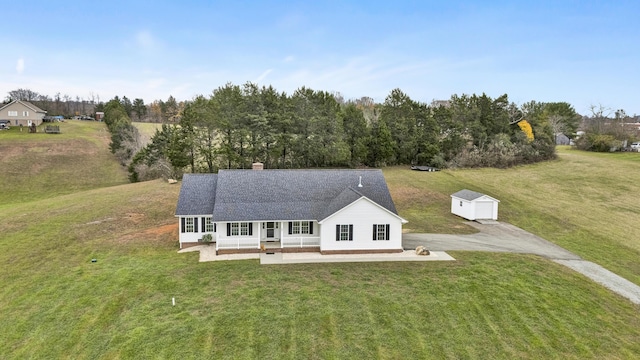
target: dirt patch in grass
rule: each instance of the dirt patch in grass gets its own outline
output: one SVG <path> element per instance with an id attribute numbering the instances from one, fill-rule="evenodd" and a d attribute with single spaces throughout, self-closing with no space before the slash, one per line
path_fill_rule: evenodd
<path id="1" fill-rule="evenodd" d="M 117 240 L 117 243 L 144 242 L 151 242 L 164 243 L 178 240 L 178 223 L 175 224 L 169 224 L 142 230 L 142 231 L 124 235 Z M 138 214 L 143 216 L 143 214 Z"/>

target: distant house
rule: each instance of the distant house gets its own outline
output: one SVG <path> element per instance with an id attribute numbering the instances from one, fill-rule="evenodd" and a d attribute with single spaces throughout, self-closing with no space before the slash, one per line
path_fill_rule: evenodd
<path id="1" fill-rule="evenodd" d="M 498 216 L 498 200 L 487 195 L 473 191 L 464 189 L 451 195 L 451 212 L 454 214 L 469 220 L 497 220 Z"/>
<path id="2" fill-rule="evenodd" d="M 175 215 L 178 219 L 180 247 L 195 245 L 205 234 L 212 234 L 218 253 L 241 252 L 258 252 L 266 247 L 284 252 L 301 251 L 318 251 L 324 254 L 375 253 L 402 252 L 402 225 L 407 222 L 398 215 L 381 170 L 220 170 L 218 174 L 186 174 L 183 179 Z"/>
<path id="3" fill-rule="evenodd" d="M 571 139 L 564 134 L 562 133 L 556 133 L 555 136 L 556 141 L 556 145 L 571 145 Z"/>
<path id="4" fill-rule="evenodd" d="M 11 125 L 16 126 L 30 126 L 33 122 L 38 127 L 42 122 L 47 112 L 26 101 L 20 100 L 14 100 L 0 108 L 0 120 L 8 120 Z"/>

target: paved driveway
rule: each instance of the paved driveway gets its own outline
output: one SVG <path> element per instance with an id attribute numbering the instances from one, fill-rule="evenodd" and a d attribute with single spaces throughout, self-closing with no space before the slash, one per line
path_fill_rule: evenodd
<path id="1" fill-rule="evenodd" d="M 539 255 L 570 268 L 626 298 L 636 304 L 640 304 L 640 286 L 625 279 L 594 263 L 582 259 L 577 255 L 561 247 L 510 224 L 498 222 L 491 224 L 481 224 L 474 222 L 467 222 L 480 231 L 476 234 L 464 235 L 432 234 L 403 234 L 403 249 L 414 249 L 419 245 L 426 246 L 428 250 L 441 251 L 449 251 L 453 250 L 522 253 Z"/>
<path id="2" fill-rule="evenodd" d="M 499 222 L 489 225 L 485 225 L 474 222 L 466 222 L 480 231 L 476 234 L 464 235 L 430 234 L 403 234 L 403 249 L 414 249 L 419 245 L 425 246 L 430 250 L 438 251 L 461 250 L 519 253 L 536 254 L 551 259 L 566 259 L 577 260 L 581 259 L 578 255 L 574 254 L 563 248 L 510 224 Z"/>

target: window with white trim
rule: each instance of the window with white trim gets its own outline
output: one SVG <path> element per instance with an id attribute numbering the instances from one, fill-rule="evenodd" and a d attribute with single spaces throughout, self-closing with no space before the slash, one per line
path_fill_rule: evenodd
<path id="1" fill-rule="evenodd" d="M 215 232 L 214 225 L 214 224 L 211 217 L 203 217 L 202 220 L 202 232 L 209 233 Z"/>
<path id="2" fill-rule="evenodd" d="M 16 116 L 18 116 L 18 112 L 16 111 L 8 111 L 8 116 L 18 117 Z"/>
<path id="3" fill-rule="evenodd" d="M 288 234 L 313 234 L 313 222 L 311 221 L 290 221 L 289 224 Z"/>
<path id="4" fill-rule="evenodd" d="M 253 235 L 253 223 L 247 222 L 234 222 L 230 223 L 227 223 L 227 236 L 242 236 Z"/>
<path id="5" fill-rule="evenodd" d="M 23 115 L 24 117 L 28 117 L 29 115 L 29 111 L 23 111 Z"/>
<path id="6" fill-rule="evenodd" d="M 379 240 L 389 240 L 389 233 L 390 225 L 388 224 L 373 224 L 373 239 L 374 241 Z"/>
<path id="7" fill-rule="evenodd" d="M 336 227 L 336 241 L 352 241 L 353 239 L 353 225 L 351 224 L 347 225 L 343 224 L 337 224 Z"/>
<path id="8" fill-rule="evenodd" d="M 188 233 L 197 232 L 198 224 L 198 218 L 190 217 L 184 217 L 182 218 L 181 219 L 181 232 L 184 233 Z"/>

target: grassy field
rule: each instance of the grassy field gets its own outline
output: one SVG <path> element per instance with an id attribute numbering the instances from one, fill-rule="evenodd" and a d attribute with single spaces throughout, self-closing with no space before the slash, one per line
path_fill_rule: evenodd
<path id="1" fill-rule="evenodd" d="M 126 172 L 113 157 L 108 148 L 110 137 L 103 123 L 87 121 L 68 120 L 64 122 L 55 124 L 60 126 L 61 134 L 45 134 L 42 125 L 35 134 L 28 133 L 26 128 L 21 132 L 19 127 L 12 127 L 10 131 L 0 131 L 0 183 L 4 184 L 0 196 L 0 209 L 9 204 L 34 200 L 68 194 L 80 191 L 128 183 Z"/>
<path id="2" fill-rule="evenodd" d="M 457 262 L 429 263 L 314 264 L 261 266 L 254 260 L 197 264 L 197 253 L 177 254 L 177 226 L 173 215 L 179 187 L 159 181 L 125 184 L 125 173 L 101 184 L 94 172 L 79 171 L 73 181 L 97 186 L 52 193 L 36 187 L 21 195 L 6 196 L 12 203 L 1 205 L 0 240 L 0 358 L 71 358 L 75 359 L 152 358 L 216 359 L 411 358 L 506 358 L 637 358 L 640 354 L 640 326 L 639 307 L 562 266 L 535 256 L 456 252 Z M 550 172 L 565 176 L 579 176 L 569 170 L 605 163 L 612 169 L 628 167 L 637 173 L 638 161 L 623 154 L 609 157 L 562 150 L 559 161 L 508 170 L 482 170 L 421 173 L 398 168 L 384 169 L 398 207 L 413 231 L 471 232 L 458 218 L 448 215 L 449 195 L 463 187 L 486 192 L 501 199 L 501 218 L 556 237 L 552 239 L 569 247 L 583 233 L 602 237 L 574 247 L 584 248 L 584 257 L 601 250 L 606 261 L 608 248 L 628 246 L 621 240 L 606 236 L 575 214 L 560 217 L 562 205 L 573 207 L 583 204 L 583 199 L 537 192 L 571 190 L 571 184 L 537 184 L 536 179 L 557 182 Z M 598 178 L 591 179 L 588 172 L 574 184 L 602 197 L 602 202 L 621 201 L 617 206 L 637 209 L 633 203 L 626 203 L 616 180 L 610 179 L 611 192 L 601 191 Z M 53 135 L 40 138 L 0 133 L 1 146 L 26 143 L 23 148 L 36 147 Z M 102 141 L 102 127 L 78 121 L 76 136 L 84 133 L 88 144 Z M 116 160 L 96 155 L 94 168 L 111 167 Z M 551 197 L 559 202 L 557 213 L 553 204 L 536 208 Z M 38 163 L 28 163 L 27 170 L 38 176 Z M 589 211 L 603 213 L 612 207 L 593 206 Z M 611 169 L 609 176 L 627 175 Z M 509 180 L 520 179 L 517 190 Z M 65 135 L 75 140 L 71 127 Z M 635 252 L 632 240 L 626 251 Z"/>
<path id="3" fill-rule="evenodd" d="M 559 160 L 508 169 L 487 169 L 448 171 L 429 173 L 411 171 L 405 168 L 389 168 L 384 172 L 400 213 L 411 222 L 406 227 L 415 232 L 463 232 L 456 217 L 450 214 L 450 194 L 464 188 L 485 193 L 500 200 L 499 219 L 509 222 L 564 247 L 588 260 L 593 261 L 640 285 L 640 227 L 638 223 L 640 212 L 640 180 L 640 153 L 619 153 L 611 154 L 587 153 L 567 148 L 559 148 Z"/>
<path id="4" fill-rule="evenodd" d="M 134 122 L 133 125 L 137 128 L 140 133 L 141 137 L 141 143 L 146 144 L 151 141 L 152 136 L 157 132 L 155 131 L 161 129 L 162 125 L 161 123 L 152 123 Z"/>

